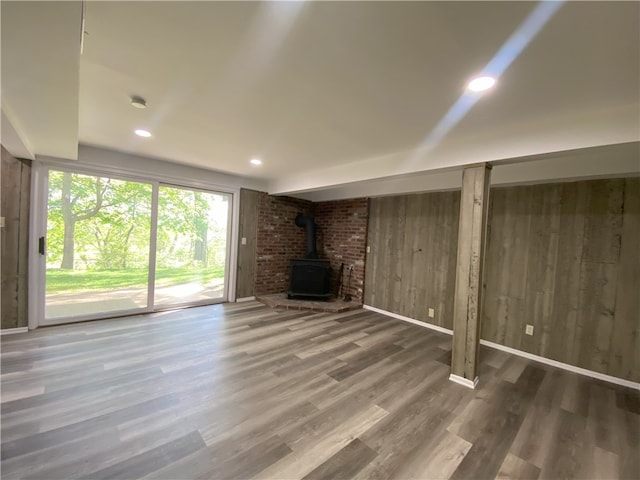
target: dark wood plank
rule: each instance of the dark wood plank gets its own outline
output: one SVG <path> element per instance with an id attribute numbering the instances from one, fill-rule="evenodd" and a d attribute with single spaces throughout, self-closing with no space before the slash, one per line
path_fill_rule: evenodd
<path id="1" fill-rule="evenodd" d="M 460 209 L 460 223 L 459 227 L 453 314 L 453 330 L 451 370 L 453 375 L 471 382 L 475 381 L 478 375 L 479 346 L 481 327 L 483 288 L 483 273 L 485 258 L 485 249 L 488 213 L 491 165 L 485 163 L 464 168 L 463 174 Z"/>
<path id="2" fill-rule="evenodd" d="M 539 478 L 540 472 L 539 468 L 511 454 L 508 454 L 500 468 L 498 473 L 495 478 L 497 480 L 511 479 L 516 478 L 522 480 L 535 480 Z"/>
<path id="3" fill-rule="evenodd" d="M 239 201 L 239 218 L 238 243 L 236 294 L 238 298 L 244 298 L 254 296 L 256 246 L 258 218 L 258 199 L 262 193 L 244 188 L 240 190 Z M 245 238 L 245 244 L 241 243 Z"/>
<path id="4" fill-rule="evenodd" d="M 304 480 L 320 480 L 324 479 L 331 480 L 350 479 L 354 477 L 361 469 L 372 461 L 376 457 L 377 453 L 357 438 L 308 474 L 303 477 Z"/>
<path id="5" fill-rule="evenodd" d="M 109 425 L 116 425 L 127 420 L 155 410 L 164 410 L 178 404 L 178 398 L 173 393 L 164 396 L 120 409 L 114 412 L 101 415 L 66 426 L 31 435 L 15 440 L 2 443 L 1 451 L 3 460 L 35 451 L 44 449 L 64 441 L 90 435 L 94 430 L 104 428 Z"/>
<path id="6" fill-rule="evenodd" d="M 385 346 L 378 346 L 375 352 L 363 352 L 356 358 L 349 361 L 348 364 L 337 369 L 327 373 L 328 375 L 338 381 L 340 381 L 356 373 L 368 368 L 395 353 L 402 350 L 402 347 L 394 344 L 390 344 Z"/>
<path id="7" fill-rule="evenodd" d="M 640 419 L 636 392 L 484 348 L 481 357 L 482 382 L 475 391 L 448 381 L 449 367 L 442 361 L 450 347 L 450 336 L 370 312 L 360 311 L 339 314 L 275 311 L 255 301 L 40 329 L 25 335 L 3 336 L 0 360 L 14 365 L 2 375 L 2 478 L 305 478 L 521 478 L 591 477 L 636 478 L 639 472 Z"/>
<path id="8" fill-rule="evenodd" d="M 451 293 L 454 287 L 460 192 L 454 191 L 376 198 L 371 199 L 368 239 L 371 250 L 366 259 L 366 282 L 365 303 L 412 318 L 452 329 L 452 316 L 453 300 Z M 428 318 L 428 310 L 431 306 L 435 311 L 434 318 Z"/>
<path id="9" fill-rule="evenodd" d="M 573 478 L 577 477 L 582 465 L 588 458 L 588 452 L 586 448 L 586 439 L 584 435 L 586 424 L 586 419 L 582 416 L 561 410 L 559 413 L 559 419 L 555 427 L 555 433 L 550 450 L 550 454 L 545 460 L 541 473 L 541 478 Z"/>
<path id="10" fill-rule="evenodd" d="M 5 148 L 1 146 L 1 181 L 0 216 L 5 217 L 5 226 L 0 229 L 0 242 L 2 246 L 1 259 L 2 268 L 0 274 L 2 287 L 1 296 L 2 307 L 0 321 L 0 328 L 14 328 L 27 326 L 28 252 L 29 212 L 31 168 L 30 160 L 20 160 L 13 157 Z"/>
<path id="11" fill-rule="evenodd" d="M 640 320 L 640 296 L 638 292 L 637 284 L 640 277 L 640 256 L 638 252 L 640 241 L 640 178 L 627 178 L 624 184 L 623 222 L 621 234 L 620 259 L 619 263 L 615 304 L 615 319 L 611 336 L 608 362 L 608 371 L 613 374 L 640 383 L 640 335 L 629 335 L 630 331 L 636 329 Z"/>
<path id="12" fill-rule="evenodd" d="M 640 337 L 634 333 L 638 324 L 638 279 L 640 264 L 637 247 L 640 243 L 640 178 L 594 180 L 557 184 L 493 188 L 490 232 L 487 247 L 487 265 L 482 337 L 487 340 L 573 365 L 637 382 L 640 377 Z M 534 334 L 530 336 L 524 333 L 526 324 L 534 325 Z"/>
<path id="13" fill-rule="evenodd" d="M 536 393 L 545 375 L 545 371 L 532 366 L 528 366 L 515 385 L 505 385 L 504 395 L 495 403 L 485 417 L 478 419 L 479 430 L 475 431 L 471 448 L 451 477 L 452 479 L 475 478 L 492 478 L 497 475 L 520 428 L 530 404 Z"/>
<path id="14" fill-rule="evenodd" d="M 142 477 L 158 470 L 176 461 L 205 447 L 206 446 L 199 433 L 195 431 L 186 435 L 140 454 L 131 457 L 126 460 L 97 471 L 91 473 L 83 478 L 92 479 L 102 479 L 135 478 Z"/>

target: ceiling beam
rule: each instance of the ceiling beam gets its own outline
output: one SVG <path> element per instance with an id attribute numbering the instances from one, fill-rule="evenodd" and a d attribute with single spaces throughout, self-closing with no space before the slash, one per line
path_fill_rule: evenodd
<path id="1" fill-rule="evenodd" d="M 0 142 L 14 157 L 35 160 L 35 154 L 32 145 L 22 127 L 18 123 L 14 116 L 10 113 L 10 109 L 7 105 L 3 104 L 1 110 L 1 115 Z"/>
<path id="2" fill-rule="evenodd" d="M 1 78 L 2 86 L 2 112 L 20 138 L 28 138 L 25 144 L 31 155 L 48 155 L 77 160 L 79 112 L 79 80 L 82 1 L 54 2 L 26 2 L 2 1 L 1 6 L 2 64 Z M 7 129 L 6 135 L 11 138 L 12 133 Z"/>

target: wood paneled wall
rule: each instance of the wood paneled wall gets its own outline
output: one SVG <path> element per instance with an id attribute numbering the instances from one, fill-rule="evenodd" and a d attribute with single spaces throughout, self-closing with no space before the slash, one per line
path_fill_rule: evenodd
<path id="1" fill-rule="evenodd" d="M 627 178 L 492 189 L 488 246 L 487 250 L 482 338 L 497 343 L 580 367 L 634 381 L 640 380 L 640 178 Z M 534 336 L 524 334 L 526 324 L 534 324 Z"/>
<path id="2" fill-rule="evenodd" d="M 240 189 L 238 249 L 237 270 L 236 293 L 237 298 L 244 298 L 254 296 L 256 253 L 258 202 L 261 193 L 256 191 L 245 189 Z M 242 244 L 242 238 L 246 238 L 246 244 Z"/>
<path id="3" fill-rule="evenodd" d="M 0 323 L 2 329 L 9 328 L 26 327 L 28 323 L 27 309 L 28 269 L 28 244 L 31 166 L 29 160 L 17 160 L 2 146 L 0 174 L 1 182 L 0 216 L 5 217 L 5 227 L 0 229 L 1 235 L 0 241 L 1 247 L 1 307 Z"/>
<path id="4" fill-rule="evenodd" d="M 640 178 L 626 178 L 524 186 L 491 189 L 485 272 L 485 287 L 481 338 L 510 347 L 591 370 L 638 382 L 640 378 Z M 371 199 L 368 240 L 371 251 L 366 257 L 365 304 L 451 329 L 460 192 L 446 192 Z M 534 324 L 534 336 L 525 335 L 525 324 Z M 428 307 L 435 308 L 435 319 L 427 318 Z"/>
<path id="5" fill-rule="evenodd" d="M 365 304 L 451 329 L 453 314 L 453 294 L 455 286 L 456 259 L 460 192 L 454 191 L 375 198 L 370 200 L 368 243 L 370 251 L 367 255 L 365 274 Z M 434 319 L 428 318 L 428 307 L 436 310 Z"/>

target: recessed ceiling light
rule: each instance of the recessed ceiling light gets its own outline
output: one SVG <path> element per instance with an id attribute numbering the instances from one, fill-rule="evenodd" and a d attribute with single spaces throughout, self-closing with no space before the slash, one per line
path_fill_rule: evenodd
<path id="1" fill-rule="evenodd" d="M 139 136 L 147 138 L 152 136 L 152 135 L 149 131 L 141 129 L 137 129 L 134 133 Z"/>
<path id="2" fill-rule="evenodd" d="M 262 163 L 262 161 L 260 159 L 254 158 L 250 160 L 250 163 L 253 165 L 261 165 Z"/>
<path id="3" fill-rule="evenodd" d="M 479 92 L 487 90 L 494 86 L 496 82 L 495 78 L 487 76 L 482 76 L 474 79 L 470 81 L 468 85 L 468 89 L 474 92 Z"/>
<path id="4" fill-rule="evenodd" d="M 142 109 L 146 108 L 146 101 L 142 97 L 133 95 L 130 99 L 131 105 L 136 108 Z"/>

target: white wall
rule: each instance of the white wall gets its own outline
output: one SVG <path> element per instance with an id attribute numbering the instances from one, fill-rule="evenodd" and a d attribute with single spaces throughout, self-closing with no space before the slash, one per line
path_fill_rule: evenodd
<path id="1" fill-rule="evenodd" d="M 37 155 L 36 159 L 45 163 L 61 167 L 68 166 L 75 169 L 99 169 L 124 175 L 131 175 L 164 182 L 204 188 L 212 188 L 222 191 L 231 191 L 243 188 L 265 191 L 267 187 L 266 182 L 255 179 L 228 174 L 177 163 L 96 147 L 81 144 L 78 148 L 78 160 L 75 161 Z"/>
<path id="2" fill-rule="evenodd" d="M 543 183 L 581 179 L 636 175 L 640 175 L 640 142 L 631 142 L 604 146 L 573 150 L 493 162 L 492 185 L 508 185 L 532 183 Z M 454 169 L 447 169 L 409 174 L 339 185 L 329 188 L 298 192 L 292 196 L 317 202 L 350 198 L 367 197 L 457 189 L 461 187 L 462 167 Z"/>

